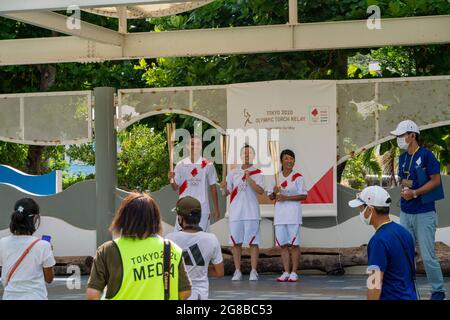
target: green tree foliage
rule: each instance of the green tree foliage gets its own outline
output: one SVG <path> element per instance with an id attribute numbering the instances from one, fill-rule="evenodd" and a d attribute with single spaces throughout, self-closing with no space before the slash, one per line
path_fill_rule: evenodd
<path id="1" fill-rule="evenodd" d="M 63 171 L 67 169 L 68 169 L 69 165 L 68 164 L 65 160 L 65 153 L 64 146 L 54 146 L 56 147 L 48 148 L 44 149 L 42 160 L 45 164 L 44 171 L 47 172 L 58 170 L 62 170 Z"/>
<path id="2" fill-rule="evenodd" d="M 22 171 L 27 172 L 27 157 L 29 146 L 27 145 L 12 143 L 4 142 L 0 141 L 0 164 L 8 165 Z M 43 152 L 42 156 L 40 160 L 41 164 L 41 168 L 42 174 L 50 172 L 50 171 L 67 169 L 67 164 L 64 160 L 64 146 L 56 146 L 58 147 L 45 148 Z"/>
<path id="3" fill-rule="evenodd" d="M 80 161 L 88 165 L 95 165 L 95 154 L 93 146 L 93 142 L 83 144 L 79 145 L 70 145 L 66 150 L 66 155 L 71 159 Z"/>
<path id="4" fill-rule="evenodd" d="M 120 132 L 118 136 L 121 147 L 121 151 L 118 155 L 118 168 L 117 177 L 119 186 L 128 190 L 137 189 L 155 191 L 168 184 L 168 179 L 167 175 L 169 167 L 167 143 L 163 132 L 156 132 L 144 125 L 138 124 L 133 126 L 127 131 Z"/>
<path id="5" fill-rule="evenodd" d="M 446 173 L 450 175 L 450 126 L 443 126 L 423 131 L 421 134 L 421 140 L 423 141 L 423 145 L 431 150 L 435 155 L 439 161 L 441 165 L 441 171 Z"/>
<path id="6" fill-rule="evenodd" d="M 11 143 L 0 141 L 0 164 L 8 165 L 20 170 L 24 171 L 26 167 L 27 154 L 28 150 L 28 146 L 20 144 Z"/>
<path id="7" fill-rule="evenodd" d="M 71 175 L 67 172 L 63 172 L 63 190 L 64 190 L 77 183 L 83 181 L 91 179 L 95 179 L 95 175 L 93 174 L 86 175 L 86 174 L 81 173 L 73 175 Z"/>
<path id="8" fill-rule="evenodd" d="M 365 165 L 362 160 L 362 154 L 359 155 L 354 157 L 350 159 L 346 162 L 347 164 L 344 169 L 342 175 L 342 179 L 348 182 L 349 186 L 355 189 L 362 190 L 366 184 L 365 177 L 368 173 Z"/>
<path id="9" fill-rule="evenodd" d="M 372 49 L 369 53 L 365 55 L 358 53 L 354 56 L 349 58 L 348 75 L 349 78 L 393 77 L 423 76 L 438 75 L 447 75 L 450 71 L 450 45 L 428 45 L 430 46 L 406 47 L 385 47 L 377 49 Z M 369 61 L 375 61 L 379 63 L 381 69 L 379 73 L 369 71 L 368 67 Z"/>
<path id="10" fill-rule="evenodd" d="M 383 171 L 380 160 L 376 153 L 376 148 L 372 147 L 347 161 L 347 164 L 343 172 L 342 177 L 347 180 L 351 187 L 355 189 L 362 189 L 366 184 L 365 177 L 370 174 L 378 176 L 378 179 L 381 180 Z"/>

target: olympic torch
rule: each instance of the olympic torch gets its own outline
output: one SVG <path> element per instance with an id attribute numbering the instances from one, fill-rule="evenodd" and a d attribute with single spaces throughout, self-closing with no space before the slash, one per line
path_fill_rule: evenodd
<path id="1" fill-rule="evenodd" d="M 222 181 L 226 181 L 227 173 L 227 160 L 228 154 L 229 138 L 230 137 L 225 134 L 221 136 L 220 144 L 221 143 L 222 164 Z M 221 191 L 222 191 L 222 195 L 225 196 L 226 194 L 226 190 L 222 188 Z"/>
<path id="2" fill-rule="evenodd" d="M 174 161 L 174 135 L 176 128 L 176 127 L 175 123 L 167 123 L 166 126 L 166 130 L 167 140 L 169 155 L 169 168 L 170 172 L 173 172 L 174 168 L 173 169 Z M 170 183 L 174 183 L 174 179 L 172 176 L 170 179 Z"/>
<path id="3" fill-rule="evenodd" d="M 278 192 L 279 172 L 279 142 L 277 141 L 269 141 L 269 151 L 273 165 L 274 170 L 275 188 L 277 194 Z"/>

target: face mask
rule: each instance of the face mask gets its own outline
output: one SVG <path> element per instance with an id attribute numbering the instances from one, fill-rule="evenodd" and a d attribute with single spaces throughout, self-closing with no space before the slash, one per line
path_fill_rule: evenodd
<path id="1" fill-rule="evenodd" d="M 397 139 L 397 143 L 398 147 L 404 150 L 406 150 L 407 149 L 409 145 L 406 141 L 406 138 L 404 137 L 402 138 L 398 137 Z"/>
<path id="2" fill-rule="evenodd" d="M 365 218 L 365 213 L 368 207 L 369 208 L 367 205 L 366 208 L 361 212 L 360 213 L 360 219 L 364 224 L 369 225 L 370 225 L 370 221 L 372 216 L 372 214 L 371 212 L 368 218 Z"/>

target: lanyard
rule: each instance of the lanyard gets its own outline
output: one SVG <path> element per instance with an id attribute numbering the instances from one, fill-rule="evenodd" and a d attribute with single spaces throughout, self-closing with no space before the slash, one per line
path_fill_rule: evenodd
<path id="1" fill-rule="evenodd" d="M 420 148 L 420 146 L 418 146 L 418 147 L 414 152 L 411 157 L 409 165 L 408 172 L 407 170 L 408 175 L 406 179 L 407 179 L 408 181 L 411 174 L 411 170 L 410 172 L 411 168 L 413 159 L 415 154 Z"/>
<path id="2" fill-rule="evenodd" d="M 387 224 L 393 222 L 391 220 L 389 221 L 387 221 L 378 226 L 379 227 L 375 230 L 377 231 L 383 226 Z"/>

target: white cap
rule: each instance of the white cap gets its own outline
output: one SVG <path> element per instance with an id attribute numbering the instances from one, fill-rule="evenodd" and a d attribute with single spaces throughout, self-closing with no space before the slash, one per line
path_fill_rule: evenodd
<path id="1" fill-rule="evenodd" d="M 390 207 L 391 199 L 389 194 L 386 190 L 379 186 L 370 186 L 365 188 L 362 192 L 357 194 L 355 199 L 348 202 L 350 207 L 355 208 L 365 204 L 374 207 Z"/>
<path id="2" fill-rule="evenodd" d="M 410 120 L 404 120 L 399 123 L 396 129 L 396 130 L 389 132 L 393 135 L 396 136 L 400 136 L 406 133 L 407 132 L 411 132 L 420 133 L 419 129 L 416 123 Z"/>

